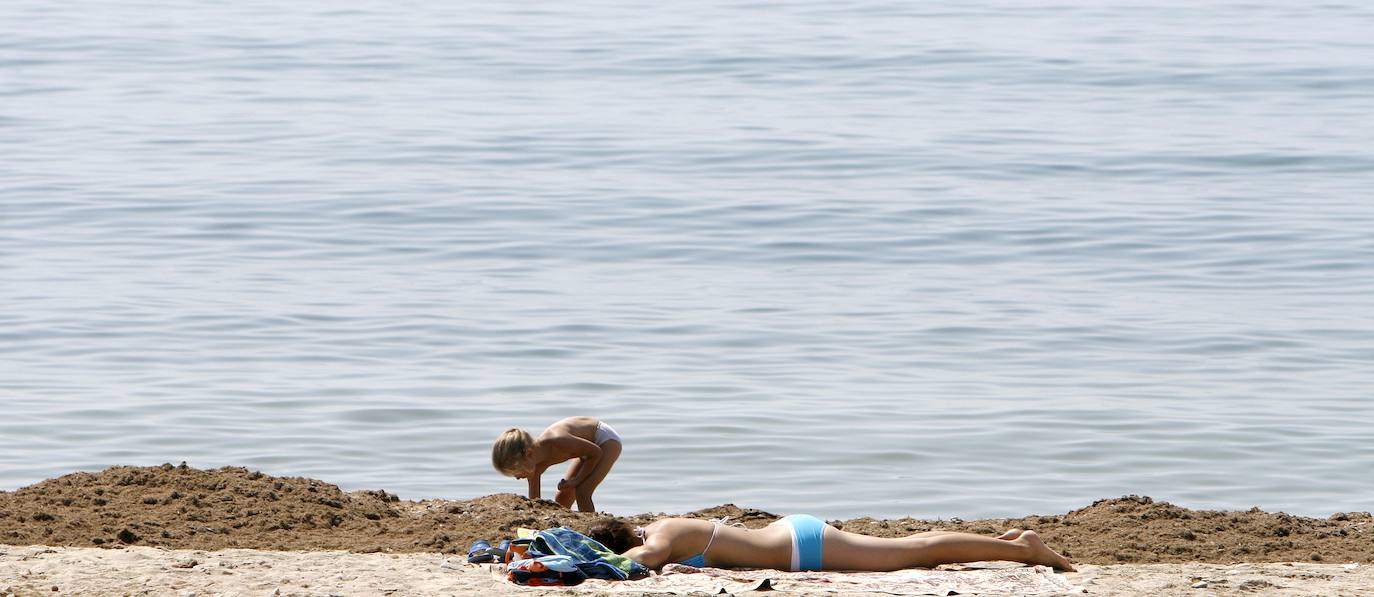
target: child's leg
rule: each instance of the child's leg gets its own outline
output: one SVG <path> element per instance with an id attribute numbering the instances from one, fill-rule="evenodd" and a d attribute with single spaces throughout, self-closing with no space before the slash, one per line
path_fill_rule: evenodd
<path id="1" fill-rule="evenodd" d="M 571 508 L 576 499 L 576 492 L 575 488 L 567 487 L 569 488 L 558 488 L 554 499 L 559 504 L 566 508 Z M 583 464 L 581 459 L 575 459 L 564 474 L 563 480 L 576 478 L 580 471 Z"/>
<path id="2" fill-rule="evenodd" d="M 596 488 L 604 479 L 609 471 L 617 460 L 622 450 L 622 443 L 618 440 L 611 439 L 600 445 L 602 452 L 601 457 L 597 462 L 596 466 L 584 481 L 576 489 L 576 498 L 579 510 L 585 512 L 595 512 L 595 507 L 592 500 L 592 495 Z"/>
<path id="3" fill-rule="evenodd" d="M 555 496 L 555 502 L 564 507 L 570 509 L 572 506 L 576 499 L 576 493 L 574 488 L 567 488 L 558 490 Z"/>

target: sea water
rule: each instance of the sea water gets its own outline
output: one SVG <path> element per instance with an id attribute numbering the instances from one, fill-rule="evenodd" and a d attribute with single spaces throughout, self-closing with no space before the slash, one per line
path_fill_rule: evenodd
<path id="1" fill-rule="evenodd" d="M 117 464 L 237 465 L 417 498 L 465 498 L 525 488 L 491 469 L 490 442 L 510 425 L 538 429 L 567 414 L 599 415 L 624 436 L 624 453 L 595 499 L 618 513 L 680 512 L 723 503 L 817 516 L 1000 516 L 1063 512 L 1100 498 L 1139 493 L 1197 508 L 1265 508 L 1309 515 L 1374 508 L 1374 117 L 1374 11 L 1368 3 L 1202 2 L 566 2 L 61 2 L 10 0 L 0 5 L 0 490 Z"/>

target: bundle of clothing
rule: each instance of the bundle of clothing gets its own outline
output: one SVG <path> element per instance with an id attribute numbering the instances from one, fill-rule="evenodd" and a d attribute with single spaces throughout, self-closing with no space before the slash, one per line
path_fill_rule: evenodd
<path id="1" fill-rule="evenodd" d="M 637 562 L 614 552 L 593 539 L 573 530 L 562 527 L 533 532 L 523 557 L 509 561 L 506 574 L 508 581 L 527 586 L 574 586 L 588 579 L 612 580 L 617 581 L 644 577 L 649 574 L 649 570 Z"/>

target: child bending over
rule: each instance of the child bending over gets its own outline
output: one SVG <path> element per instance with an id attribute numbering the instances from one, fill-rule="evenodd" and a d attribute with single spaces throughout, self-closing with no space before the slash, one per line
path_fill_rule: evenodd
<path id="1" fill-rule="evenodd" d="M 619 457 L 623 444 L 613 428 L 596 418 L 587 416 L 574 416 L 557 421 L 544 430 L 537 438 L 520 428 L 511 428 L 500 435 L 493 446 L 492 457 L 493 466 L 504 475 L 527 480 L 530 499 L 541 498 L 541 476 L 550 466 L 576 458 L 557 486 L 556 502 L 569 509 L 575 500 L 580 511 L 595 512 L 592 494 Z"/>

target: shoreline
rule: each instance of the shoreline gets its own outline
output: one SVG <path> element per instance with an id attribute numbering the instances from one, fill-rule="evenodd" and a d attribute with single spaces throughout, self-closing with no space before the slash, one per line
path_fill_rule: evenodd
<path id="1" fill-rule="evenodd" d="M 511 537 L 517 527 L 546 528 L 558 525 L 583 530 L 605 515 L 573 512 L 548 502 L 505 493 L 464 500 L 402 500 L 382 490 L 345 492 L 328 482 L 298 477 L 275 477 L 240 467 L 203 470 L 169 464 L 155 467 L 112 467 L 103 471 L 68 474 L 0 495 L 0 596 L 56 586 L 59 594 L 120 594 L 141 592 L 79 584 L 100 570 L 123 577 L 140 570 L 153 594 L 186 591 L 201 593 L 320 594 L 280 574 L 293 569 L 315 587 L 355 584 L 338 589 L 348 594 L 388 594 L 381 582 L 430 582 L 394 593 L 444 594 L 447 581 L 478 583 L 453 594 L 495 591 L 488 574 L 474 576 L 463 558 L 472 540 Z M 1136 495 L 1101 500 L 1068 513 L 970 521 L 860 518 L 827 521 L 848 531 L 890 537 L 937 529 L 996 535 L 1009 527 L 1031 529 L 1081 569 L 1064 577 L 1092 594 L 1188 593 L 1199 582 L 1211 590 L 1283 591 L 1296 586 L 1293 594 L 1374 593 L 1374 517 L 1367 512 L 1337 513 L 1322 519 L 1259 511 L 1228 512 L 1191 510 Z M 681 514 L 686 517 L 715 518 L 725 516 L 754 528 L 777 520 L 778 514 L 726 504 Z M 259 570 L 273 587 L 243 582 L 236 588 L 215 584 L 263 561 L 279 563 Z M 668 515 L 647 513 L 622 518 L 641 524 Z M 398 576 L 383 571 L 392 567 L 403 572 Z"/>

